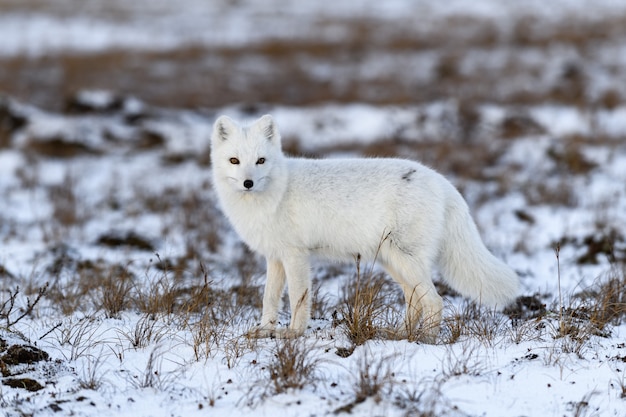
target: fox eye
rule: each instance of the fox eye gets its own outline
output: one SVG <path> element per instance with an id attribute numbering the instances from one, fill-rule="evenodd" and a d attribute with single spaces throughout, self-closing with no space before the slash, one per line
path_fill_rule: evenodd
<path id="1" fill-rule="evenodd" d="M 240 163 L 239 159 L 235 158 L 231 158 L 230 157 L 229 162 L 234 165 L 238 165 Z"/>
<path id="2" fill-rule="evenodd" d="M 265 158 L 259 158 L 256 163 L 257 165 L 261 165 L 265 163 Z"/>

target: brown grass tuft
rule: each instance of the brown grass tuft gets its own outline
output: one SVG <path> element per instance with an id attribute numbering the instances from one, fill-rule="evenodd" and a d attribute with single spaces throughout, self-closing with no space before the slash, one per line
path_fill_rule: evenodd
<path id="1" fill-rule="evenodd" d="M 353 279 L 354 284 L 346 287 L 338 312 L 340 317 L 337 322 L 350 341 L 355 345 L 361 345 L 370 340 L 382 336 L 386 333 L 387 337 L 392 336 L 394 331 L 389 329 L 398 329 L 396 321 L 399 315 L 396 309 L 398 295 L 394 290 L 395 286 L 384 274 L 369 272 L 362 274 L 360 264 L 360 258 L 357 258 L 356 267 L 356 275 Z"/>
<path id="2" fill-rule="evenodd" d="M 365 352 L 358 361 L 354 384 L 354 400 L 347 404 L 335 410 L 334 414 L 351 413 L 355 406 L 364 402 L 370 397 L 377 403 L 381 402 L 385 397 L 390 395 L 396 382 L 395 374 L 392 369 L 394 356 L 387 356 L 380 358 L 372 359 L 370 354 Z"/>
<path id="3" fill-rule="evenodd" d="M 101 284 L 101 297 L 100 302 L 106 316 L 112 318 L 118 318 L 121 313 L 131 305 L 131 292 L 134 286 L 134 276 L 125 268 L 118 265 L 109 269 L 108 274 L 103 280 Z"/>
<path id="4" fill-rule="evenodd" d="M 272 387 L 273 394 L 279 394 L 291 389 L 301 389 L 307 386 L 314 385 L 317 379 L 316 370 L 319 361 L 311 355 L 311 350 L 305 338 L 295 338 L 291 339 L 276 339 L 276 349 L 273 355 L 273 359 L 267 366 Z"/>

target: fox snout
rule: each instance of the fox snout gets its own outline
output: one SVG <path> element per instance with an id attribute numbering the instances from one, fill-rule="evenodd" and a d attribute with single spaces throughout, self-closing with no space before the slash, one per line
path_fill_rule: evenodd
<path id="1" fill-rule="evenodd" d="M 252 180 L 248 179 L 247 179 L 243 181 L 243 186 L 248 190 L 252 189 L 254 185 L 254 182 Z"/>

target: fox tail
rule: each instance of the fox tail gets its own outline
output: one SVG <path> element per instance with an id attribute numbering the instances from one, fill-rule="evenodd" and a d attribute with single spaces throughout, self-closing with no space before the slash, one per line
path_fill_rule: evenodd
<path id="1" fill-rule="evenodd" d="M 476 225 L 471 217 L 466 203 L 459 194 L 447 208 L 444 244 L 440 256 L 440 266 L 446 282 L 454 289 L 463 295 L 471 298 L 483 304 L 503 308 L 517 296 L 519 288 L 519 279 L 516 273 L 508 266 L 492 254 L 485 246 L 481 239 Z"/>

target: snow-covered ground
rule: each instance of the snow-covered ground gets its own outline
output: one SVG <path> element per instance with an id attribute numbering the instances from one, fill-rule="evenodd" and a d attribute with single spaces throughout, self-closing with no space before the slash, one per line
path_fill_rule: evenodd
<path id="1" fill-rule="evenodd" d="M 626 99 L 623 86 L 611 84 L 625 69 L 618 39 L 607 33 L 592 56 L 559 44 L 530 47 L 516 60 L 536 69 L 540 85 L 522 87 L 551 90 L 559 76 L 550 64 L 574 59 L 585 67 L 585 98 L 545 100 L 502 99 L 502 86 L 469 104 L 456 92 L 413 103 L 328 102 L 294 106 L 271 101 L 253 107 L 225 101 L 219 108 L 181 109 L 158 107 L 137 97 L 95 89 L 77 93 L 65 113 L 46 110 L 9 96 L 0 98 L 0 399 L 3 415 L 220 416 L 240 415 L 473 416 L 625 416 L 626 410 Z M 267 112 L 274 114 L 289 152 L 320 157 L 390 155 L 418 159 L 446 175 L 465 195 L 488 247 L 520 273 L 523 297 L 504 313 L 481 310 L 452 293 L 446 293 L 445 323 L 438 344 L 428 345 L 381 335 L 355 346 L 345 332 L 346 291 L 355 280 L 355 265 L 314 264 L 315 318 L 304 337 L 294 341 L 248 339 L 244 333 L 259 320 L 264 262 L 246 250 L 218 211 L 210 182 L 209 135 L 216 114 L 249 120 Z M 372 2 L 183 1 L 33 2 L 26 8 L 18 1 L 0 2 L 0 56 L 90 52 L 118 48 L 162 50 L 189 45 L 245 45 L 271 39 L 312 38 L 343 39 L 342 19 L 377 20 L 426 38 L 452 19 L 474 19 L 498 25 L 503 36 L 525 17 L 545 34 L 568 19 L 598 22 L 626 14 L 626 3 L 615 1 L 506 2 L 487 0 L 470 2 L 404 1 Z M 479 73 L 493 74 L 501 68 L 492 51 L 473 50 L 458 63 L 460 91 Z M 388 327 L 401 318 L 392 281 L 383 301 L 393 310 L 379 323 Z M 374 57 L 362 61 L 380 66 L 370 71 L 395 71 L 399 60 Z M 428 52 L 412 63 L 427 78 L 433 64 Z M 599 103 L 595 98 L 610 89 L 616 95 Z M 282 312 L 281 321 L 288 324 L 288 311 Z"/>
<path id="2" fill-rule="evenodd" d="M 367 0 L 336 2 L 328 0 L 307 2 L 268 0 L 260 1 L 246 0 L 240 1 L 218 0 L 214 1 L 188 0 L 179 3 L 146 0 L 130 2 L 119 0 L 100 2 L 78 2 L 74 0 L 62 0 L 49 4 L 44 1 L 3 1 L 3 11 L 0 17 L 0 37 L 3 41 L 0 54 L 45 54 L 67 50 L 88 51 L 123 47 L 158 49 L 171 48 L 190 43 L 226 45 L 237 45 L 263 41 L 267 39 L 320 36 L 341 39 L 343 32 L 340 26 L 330 25 L 320 33 L 320 22 L 356 18 L 379 19 L 413 33 L 428 32 L 436 29 L 442 20 L 452 17 L 479 19 L 489 23 L 496 22 L 503 28 L 512 28 L 511 22 L 526 17 L 541 19 L 543 31 L 550 32 L 550 26 L 567 18 L 576 17 L 599 21 L 611 15 L 618 16 L 626 13 L 626 4 L 616 0 L 560 0 L 548 4 L 539 0 L 520 2 L 503 2 L 495 0 L 466 1 L 458 0 L 448 2 L 395 0 L 382 2 Z"/>

